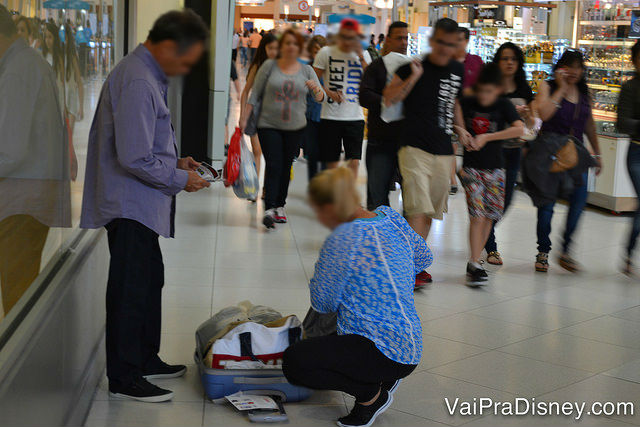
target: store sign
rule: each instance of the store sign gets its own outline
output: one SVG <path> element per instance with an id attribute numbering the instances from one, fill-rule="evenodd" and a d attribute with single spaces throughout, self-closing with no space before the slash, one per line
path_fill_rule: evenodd
<path id="1" fill-rule="evenodd" d="M 522 30 L 523 28 L 523 19 L 520 17 L 514 17 L 513 20 L 513 26 L 514 30 Z"/>
<path id="2" fill-rule="evenodd" d="M 503 20 L 495 20 L 493 24 L 494 27 L 507 27 L 507 22 Z"/>
<path id="3" fill-rule="evenodd" d="M 309 8 L 310 7 L 308 2 L 305 0 L 301 0 L 298 4 L 298 9 L 302 12 L 308 12 Z"/>
<path id="4" fill-rule="evenodd" d="M 477 10 L 477 19 L 495 19 L 497 14 L 497 9 L 493 8 L 482 8 Z"/>

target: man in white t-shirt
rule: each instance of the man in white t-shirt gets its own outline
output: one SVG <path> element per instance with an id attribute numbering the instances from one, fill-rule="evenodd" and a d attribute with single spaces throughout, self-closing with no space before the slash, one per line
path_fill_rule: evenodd
<path id="1" fill-rule="evenodd" d="M 321 119 L 319 134 L 320 146 L 320 160 L 325 163 L 328 168 L 333 168 L 338 165 L 343 146 L 348 165 L 357 177 L 360 159 L 362 155 L 362 146 L 364 131 L 364 114 L 359 102 L 360 81 L 364 70 L 371 61 L 369 53 L 363 50 L 360 40 L 359 23 L 353 19 L 344 19 L 341 24 L 336 45 L 322 48 L 316 56 L 313 66 L 318 76 L 323 82 L 327 96 L 322 106 Z"/>

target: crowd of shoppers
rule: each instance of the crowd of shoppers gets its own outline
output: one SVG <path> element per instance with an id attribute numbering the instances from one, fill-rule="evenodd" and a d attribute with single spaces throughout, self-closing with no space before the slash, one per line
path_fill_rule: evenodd
<path id="1" fill-rule="evenodd" d="M 422 332 L 411 293 L 432 280 L 426 269 L 433 263 L 427 242 L 433 220 L 444 219 L 454 172 L 465 190 L 469 218 L 469 259 L 466 266 L 467 283 L 472 286 L 488 284 L 489 276 L 483 266 L 483 249 L 488 263 L 502 265 L 495 237 L 496 227 L 511 203 L 519 171 L 525 168 L 526 182 L 536 186 L 541 181 L 530 174 L 553 175 L 545 162 L 521 169 L 523 158 L 529 166 L 537 161 L 536 148 L 557 136 L 589 158 L 582 170 L 574 165 L 556 173 L 569 172 L 568 212 L 558 264 L 572 273 L 581 269 L 570 250 L 587 198 L 586 167 L 602 168 L 591 99 L 585 80 L 585 63 L 580 52 L 569 50 L 555 63 L 553 78 L 541 84 L 535 97 L 525 78 L 523 52 L 513 43 L 502 44 L 489 64 L 466 52 L 469 33 L 447 17 L 435 23 L 428 54 L 408 58 L 408 24 L 392 22 L 386 34 L 370 40 L 380 58 L 374 59 L 364 47 L 358 21 L 345 18 L 332 44 L 319 35 L 307 40 L 294 28 L 277 35 L 253 30 L 232 36 L 232 80 L 238 82 L 236 64 L 249 65 L 241 101 L 240 129 L 250 136 L 258 172 L 262 154 L 265 158 L 263 223 L 268 229 L 287 221 L 285 208 L 293 163 L 303 147 L 309 168 L 309 201 L 319 221 L 333 231 L 322 248 L 310 286 L 312 307 L 319 313 L 338 313 L 338 335 L 305 340 L 286 350 L 283 370 L 290 382 L 317 389 L 342 390 L 357 398 L 352 412 L 338 421 L 341 426 L 370 425 L 390 404 L 399 381 L 415 370 L 422 353 Z M 195 192 L 210 185 L 194 171 L 200 164 L 190 158 L 179 159 L 167 101 L 168 77 L 186 74 L 201 58 L 209 31 L 193 11 L 169 12 L 156 21 L 145 42 L 119 63 L 104 83 L 89 137 L 81 226 L 87 228 L 106 227 L 111 258 L 107 291 L 107 374 L 112 395 L 152 402 L 170 400 L 173 394 L 150 383 L 147 379 L 179 377 L 187 369 L 181 365 L 170 365 L 158 358 L 163 267 L 158 237 L 174 235 L 175 195 L 182 191 Z M 71 164 L 64 172 L 73 179 L 73 147 L 66 135 L 82 117 L 83 80 L 74 28 L 51 23 L 45 24 L 41 41 L 27 19 L 11 20 L 0 6 L 0 120 L 12 138 L 30 148 L 53 137 Z M 627 165 L 636 191 L 640 191 L 640 84 L 637 76 L 621 89 L 618 128 L 632 136 Z M 28 245 L 11 234 L 14 227 L 33 228 L 31 246 L 42 247 L 49 227 L 65 223 L 64 219 L 4 212 L 0 222 L 0 249 L 4 254 Z M 559 191 L 542 196 L 529 187 L 537 212 L 538 253 L 533 266 L 542 273 L 548 270 L 551 222 Z M 38 97 L 42 109 L 36 134 L 27 135 L 10 121 L 12 110 Z M 367 176 L 366 210 L 361 204 L 356 187 L 366 122 L 362 106 L 368 110 L 366 162 Z M 634 217 L 623 269 L 630 275 L 640 224 L 640 208 Z M 40 82 L 39 92 L 30 93 L 12 68 L 18 60 L 30 65 L 30 80 Z M 389 191 L 400 181 L 403 195 L 403 216 L 389 208 Z M 3 297 L 23 285 L 0 264 Z M 463 149 L 463 169 L 456 171 L 454 157 L 457 142 Z M 640 71 L 640 42 L 632 50 L 633 65 Z M 0 186 L 12 182 L 4 169 Z M 36 264 L 24 267 L 31 274 L 38 274 Z"/>
<path id="2" fill-rule="evenodd" d="M 536 99 L 526 79 L 523 53 L 517 45 L 507 42 L 497 50 L 492 63 L 485 65 L 480 57 L 467 52 L 470 32 L 450 19 L 441 19 L 434 27 L 428 54 L 412 58 L 407 57 L 408 26 L 400 21 L 391 24 L 386 35 L 371 37 L 369 48 L 364 50 L 358 21 L 345 18 L 331 43 L 316 35 L 304 49 L 297 49 L 298 61 L 314 65 L 325 100 L 319 104 L 312 93 L 306 99 L 305 131 L 298 145 L 309 163 L 308 176 L 310 180 L 323 168 L 336 168 L 342 158 L 357 178 L 362 151 L 365 121 L 362 106 L 367 110 L 367 146 L 366 150 L 367 188 L 366 206 L 370 210 L 389 203 L 389 192 L 402 182 L 403 213 L 414 230 L 427 240 L 433 219 L 441 220 L 447 210 L 448 195 L 456 193 L 458 177 L 463 182 L 471 219 L 468 275 L 470 284 L 479 284 L 487 275 L 482 263 L 504 264 L 495 239 L 496 226 L 511 203 L 527 141 L 534 140 L 538 132 L 569 135 L 582 147 L 586 135 L 595 164 L 599 167 L 599 150 L 587 87 L 584 83 L 584 64 L 580 52 L 568 51 L 555 66 L 554 77 L 541 85 Z M 249 70 L 243 94 L 241 127 L 250 135 L 258 169 L 260 165 L 260 153 L 266 144 L 261 140 L 278 128 L 287 132 L 301 123 L 271 124 L 271 130 L 257 131 L 272 107 L 260 107 L 265 94 L 255 88 L 255 78 L 260 69 L 270 78 L 271 59 L 284 55 L 270 31 L 264 34 Z M 265 174 L 265 225 L 286 221 L 284 206 L 289 179 L 287 169 L 298 155 L 298 149 L 292 145 L 290 150 Z M 586 203 L 586 179 L 585 175 L 574 182 L 559 264 L 570 271 L 578 271 L 580 267 L 571 254 L 571 241 Z M 535 261 L 536 271 L 548 271 L 550 225 L 556 197 L 538 206 L 538 254 Z M 421 271 L 416 275 L 415 286 L 420 288 L 433 280 L 428 272 Z M 295 102 L 287 96 L 274 99 L 276 105 L 283 107 Z M 463 153 L 463 169 L 457 171 L 455 155 L 460 148 Z M 261 35 L 256 31 L 249 31 L 248 46 Z M 373 60 L 370 54 L 372 47 L 380 58 Z M 255 105 L 248 108 L 250 92 Z M 479 94 L 491 92 L 488 100 Z"/>

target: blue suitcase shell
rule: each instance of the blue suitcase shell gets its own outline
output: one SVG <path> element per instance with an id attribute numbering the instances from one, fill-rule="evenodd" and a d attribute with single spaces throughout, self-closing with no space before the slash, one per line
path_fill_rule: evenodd
<path id="1" fill-rule="evenodd" d="M 298 402 L 308 399 L 312 393 L 310 389 L 290 384 L 286 379 L 281 369 L 256 369 L 252 370 L 230 369 L 218 369 L 208 368 L 202 359 L 203 349 L 207 343 L 201 341 L 200 335 L 196 331 L 196 349 L 194 357 L 206 395 L 211 400 L 216 400 L 240 391 L 263 395 L 275 395 L 280 397 L 283 402 Z"/>

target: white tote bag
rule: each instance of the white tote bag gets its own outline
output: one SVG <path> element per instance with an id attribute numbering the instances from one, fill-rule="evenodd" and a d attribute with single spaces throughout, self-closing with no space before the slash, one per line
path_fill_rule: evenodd
<path id="1" fill-rule="evenodd" d="M 394 52 L 391 52 L 383 57 L 383 62 L 387 71 L 387 85 L 390 83 L 398 68 L 406 64 L 410 63 L 412 59 L 409 56 Z M 403 103 L 399 102 L 390 106 L 386 107 L 383 99 L 381 107 L 381 119 L 386 122 L 389 123 L 401 120 L 404 118 L 403 111 Z"/>
<path id="2" fill-rule="evenodd" d="M 251 322 L 242 323 L 214 342 L 210 350 L 213 368 L 223 368 L 229 362 L 237 362 L 253 360 L 262 362 L 268 365 L 281 365 L 283 352 L 290 346 L 302 339 L 302 332 L 301 321 L 293 315 L 286 318 L 275 327 Z"/>

